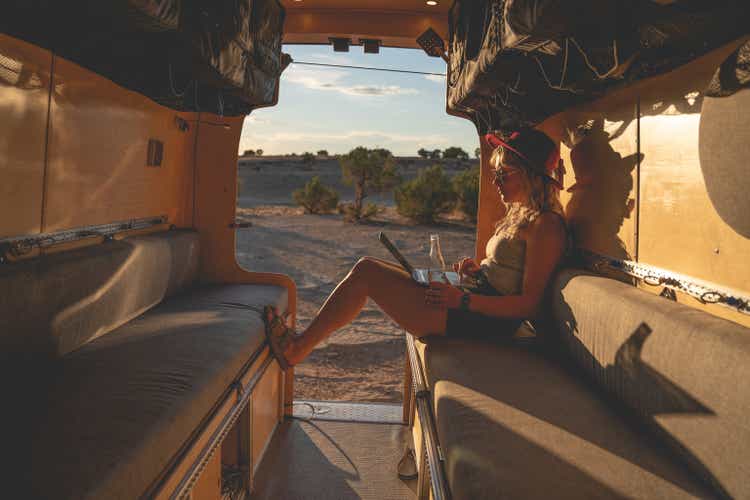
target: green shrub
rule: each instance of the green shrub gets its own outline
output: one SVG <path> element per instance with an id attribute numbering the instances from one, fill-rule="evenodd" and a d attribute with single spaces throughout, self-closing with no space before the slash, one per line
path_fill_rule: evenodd
<path id="1" fill-rule="evenodd" d="M 312 170 L 313 165 L 316 163 L 316 157 L 313 153 L 309 152 L 304 152 L 301 157 L 303 164 L 303 170 Z"/>
<path id="2" fill-rule="evenodd" d="M 421 223 L 432 223 L 438 215 L 451 211 L 455 204 L 455 196 L 450 179 L 439 164 L 428 168 L 420 170 L 417 177 L 400 185 L 395 189 L 394 194 L 398 213 Z"/>
<path id="3" fill-rule="evenodd" d="M 338 207 L 338 212 L 344 216 L 344 220 L 348 222 L 358 222 L 367 220 L 378 214 L 383 208 L 373 203 L 368 203 L 360 209 L 358 210 L 355 203 L 341 203 Z"/>
<path id="4" fill-rule="evenodd" d="M 303 207 L 306 213 L 313 214 L 317 214 L 332 211 L 337 207 L 339 196 L 335 190 L 322 184 L 318 176 L 315 176 L 302 188 L 293 192 L 293 199 L 295 203 Z"/>
<path id="5" fill-rule="evenodd" d="M 471 221 L 476 221 L 478 208 L 479 194 L 479 175 L 480 171 L 479 166 L 475 166 L 456 175 L 452 180 L 453 189 L 456 195 L 457 201 L 457 206 Z"/>
<path id="6" fill-rule="evenodd" d="M 442 156 L 444 159 L 448 159 L 469 160 L 469 155 L 462 148 L 458 147 L 447 147 L 443 152 Z"/>

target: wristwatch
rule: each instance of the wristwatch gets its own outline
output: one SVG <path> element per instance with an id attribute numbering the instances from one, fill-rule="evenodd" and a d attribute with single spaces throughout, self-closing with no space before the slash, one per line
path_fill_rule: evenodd
<path id="1" fill-rule="evenodd" d="M 469 292 L 465 292 L 462 296 L 460 302 L 460 309 L 464 311 L 469 311 L 469 308 L 471 295 Z"/>

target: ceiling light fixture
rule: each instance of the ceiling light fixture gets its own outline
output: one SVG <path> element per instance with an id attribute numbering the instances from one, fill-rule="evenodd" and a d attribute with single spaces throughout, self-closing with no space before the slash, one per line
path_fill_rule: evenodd
<path id="1" fill-rule="evenodd" d="M 349 52 L 349 47 L 351 43 L 351 38 L 328 38 L 333 46 L 334 52 Z"/>
<path id="2" fill-rule="evenodd" d="M 438 5 L 438 2 L 435 0 L 427 0 L 426 3 L 426 4 L 430 6 L 434 6 Z"/>
<path id="3" fill-rule="evenodd" d="M 369 54 L 378 54 L 380 49 L 381 41 L 376 39 L 360 39 L 360 41 L 363 46 L 364 53 Z"/>

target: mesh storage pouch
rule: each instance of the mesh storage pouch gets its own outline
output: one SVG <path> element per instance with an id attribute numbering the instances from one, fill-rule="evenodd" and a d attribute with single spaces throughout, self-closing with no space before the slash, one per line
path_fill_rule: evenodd
<path id="1" fill-rule="evenodd" d="M 729 96 L 744 88 L 750 87 L 750 42 L 747 42 L 728 57 L 717 70 L 706 90 L 705 95 L 711 97 L 722 97 Z"/>

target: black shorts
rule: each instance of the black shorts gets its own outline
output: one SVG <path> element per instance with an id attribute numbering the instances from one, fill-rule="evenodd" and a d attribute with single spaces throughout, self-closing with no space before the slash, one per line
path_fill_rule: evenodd
<path id="1" fill-rule="evenodd" d="M 454 338 L 460 337 L 471 338 L 489 338 L 498 339 L 505 338 L 510 339 L 521 324 L 522 320 L 514 319 L 507 319 L 488 316 L 479 313 L 457 309 L 448 309 L 446 325 L 446 336 Z M 476 285 L 460 287 L 465 291 L 474 294 L 496 296 L 502 295 L 490 285 L 484 273 L 480 272 L 477 276 Z"/>
<path id="2" fill-rule="evenodd" d="M 446 329 L 445 336 L 452 338 L 478 338 L 487 339 L 489 338 L 498 340 L 505 339 L 510 340 L 523 321 L 520 320 L 499 318 L 487 316 L 479 313 L 457 309 L 448 309 L 447 314 Z"/>

